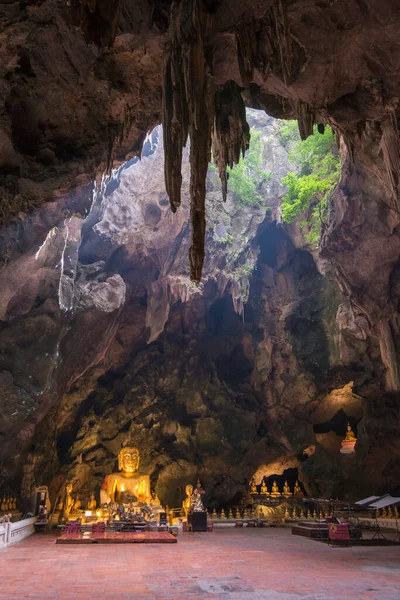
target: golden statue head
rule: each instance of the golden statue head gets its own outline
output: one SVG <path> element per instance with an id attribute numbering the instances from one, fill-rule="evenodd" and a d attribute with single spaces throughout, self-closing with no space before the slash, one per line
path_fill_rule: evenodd
<path id="1" fill-rule="evenodd" d="M 185 490 L 186 494 L 188 497 L 192 495 L 193 491 L 193 485 L 189 484 L 187 486 L 186 484 Z"/>
<path id="2" fill-rule="evenodd" d="M 132 447 L 125 447 L 120 450 L 118 457 L 118 466 L 119 470 L 128 473 L 134 473 L 138 471 L 140 459 L 139 449 Z"/>

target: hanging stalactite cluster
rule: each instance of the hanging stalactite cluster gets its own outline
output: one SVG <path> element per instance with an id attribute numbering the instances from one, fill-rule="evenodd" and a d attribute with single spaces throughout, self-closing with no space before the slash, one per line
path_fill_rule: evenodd
<path id="1" fill-rule="evenodd" d="M 166 189 L 170 199 L 171 208 L 174 213 L 181 202 L 181 173 L 182 151 L 189 135 L 190 139 L 190 155 L 191 177 L 190 185 L 192 240 L 189 254 L 191 280 L 200 282 L 204 258 L 204 245 L 206 225 L 205 212 L 206 178 L 212 148 L 221 179 L 224 198 L 227 190 L 226 168 L 238 162 L 241 154 L 245 152 L 249 142 L 249 128 L 246 122 L 244 103 L 236 83 L 230 81 L 221 90 L 214 87 L 206 55 L 206 46 L 210 15 L 202 0 L 184 0 L 173 3 L 169 41 L 164 64 L 163 126 L 165 156 L 165 173 Z"/>

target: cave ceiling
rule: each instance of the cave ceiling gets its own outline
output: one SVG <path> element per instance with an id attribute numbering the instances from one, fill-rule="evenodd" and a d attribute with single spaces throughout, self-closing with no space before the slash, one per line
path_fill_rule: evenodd
<path id="1" fill-rule="evenodd" d="M 243 459 L 245 479 L 258 469 L 269 474 L 268 463 L 297 465 L 310 488 L 319 493 L 325 484 L 312 488 L 324 464 L 343 471 L 364 491 L 381 489 L 399 473 L 397 431 L 392 425 L 398 414 L 400 330 L 399 314 L 400 286 L 399 188 L 400 6 L 391 0 L 70 0 L 36 0 L 21 2 L 0 2 L 0 234 L 1 266 L 0 390 L 5 401 L 1 412 L 2 476 L 9 478 L 16 464 L 21 469 L 33 439 L 42 481 L 53 482 L 54 473 L 68 471 L 90 491 L 108 468 L 126 430 L 139 437 L 150 430 L 151 443 L 143 460 L 163 494 L 171 477 L 194 472 L 199 462 L 224 501 L 241 478 L 237 465 Z M 297 120 L 302 139 L 312 134 L 314 124 L 333 127 L 342 158 L 341 179 L 332 197 L 318 250 L 301 247 L 296 230 L 277 227 L 279 207 L 272 204 L 271 214 L 231 219 L 232 235 L 243 264 L 257 265 L 257 276 L 242 287 L 228 275 L 232 267 L 209 234 L 211 225 L 225 228 L 229 218 L 217 202 L 230 196 L 226 169 L 239 161 L 251 142 L 245 106 L 262 111 L 265 131 L 273 127 L 270 117 Z M 335 418 L 333 390 L 348 398 L 346 415 L 360 421 L 360 462 L 374 473 L 367 486 L 352 467 L 336 464 L 323 424 Z M 133 161 L 144 152 L 143 168 L 165 169 L 163 179 L 149 179 L 129 197 L 132 186 L 122 173 L 124 161 Z M 222 191 L 207 190 L 207 168 L 212 156 L 216 163 Z M 117 173 L 118 187 L 102 204 L 95 194 L 104 194 L 104 174 Z M 186 418 L 178 419 L 172 398 L 178 387 L 187 395 L 178 399 Z M 64 255 L 72 259 L 62 279 L 54 266 Z M 149 131 L 162 122 L 162 139 L 149 141 Z M 61 431 L 49 441 L 46 431 L 56 421 Z M 316 449 L 303 464 L 300 453 L 316 444 Z M 239 323 L 248 303 L 251 324 Z M 192 385 L 204 385 L 205 393 L 191 396 Z M 153 142 L 164 155 L 142 151 Z M 223 464 L 230 465 L 225 480 L 217 480 Z M 95 423 L 90 445 L 81 444 Z M 242 420 L 243 432 L 235 430 L 235 420 Z M 319 416 L 316 397 L 325 402 Z M 348 490 L 342 480 L 334 491 Z M 189 280 L 203 284 L 200 292 Z M 164 419 L 159 431 L 152 424 Z M 313 427 L 321 426 L 317 441 Z"/>

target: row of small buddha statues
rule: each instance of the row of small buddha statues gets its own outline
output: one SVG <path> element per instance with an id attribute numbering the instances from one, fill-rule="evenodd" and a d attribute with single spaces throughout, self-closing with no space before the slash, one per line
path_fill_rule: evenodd
<path id="1" fill-rule="evenodd" d="M 17 510 L 17 504 L 16 497 L 14 496 L 3 496 L 3 497 L 0 504 L 0 512 L 6 512 L 13 511 Z"/>
<path id="2" fill-rule="evenodd" d="M 390 507 L 379 510 L 376 511 L 376 518 L 382 518 L 393 519 L 391 518 L 399 519 L 399 511 L 397 507 L 397 505 L 392 511 L 392 508 Z"/>
<path id="3" fill-rule="evenodd" d="M 263 518 L 264 516 L 261 508 L 255 508 L 246 509 L 242 512 L 237 508 L 235 512 L 230 508 L 227 516 L 224 509 L 222 509 L 219 515 L 215 508 L 211 515 L 211 520 L 222 519 L 220 520 L 231 519 L 241 519 L 245 520 L 250 519 Z M 290 509 L 287 506 L 284 511 L 284 519 L 320 519 L 331 516 L 330 511 L 313 511 L 296 508 Z"/>
<path id="4" fill-rule="evenodd" d="M 275 497 L 289 497 L 293 495 L 303 495 L 298 481 L 297 479 L 292 491 L 287 481 L 284 482 L 283 490 L 280 491 L 276 479 L 273 482 L 271 493 L 268 489 L 264 479 L 262 480 L 260 493 L 258 490 L 256 483 L 254 477 L 253 477 L 250 483 L 250 494 L 258 494 L 270 496 Z"/>

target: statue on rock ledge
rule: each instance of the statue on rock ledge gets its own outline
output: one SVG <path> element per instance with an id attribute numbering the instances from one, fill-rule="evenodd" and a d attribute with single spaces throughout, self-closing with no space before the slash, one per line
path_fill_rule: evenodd
<path id="1" fill-rule="evenodd" d="M 109 474 L 104 479 L 101 492 L 101 504 L 107 504 L 111 502 L 115 502 L 119 504 L 135 502 L 149 505 L 153 503 L 150 488 L 150 480 L 149 475 L 139 474 L 138 470 L 140 461 L 140 456 L 138 448 L 129 447 L 125 447 L 120 450 L 118 457 L 118 469 L 123 472 Z"/>

